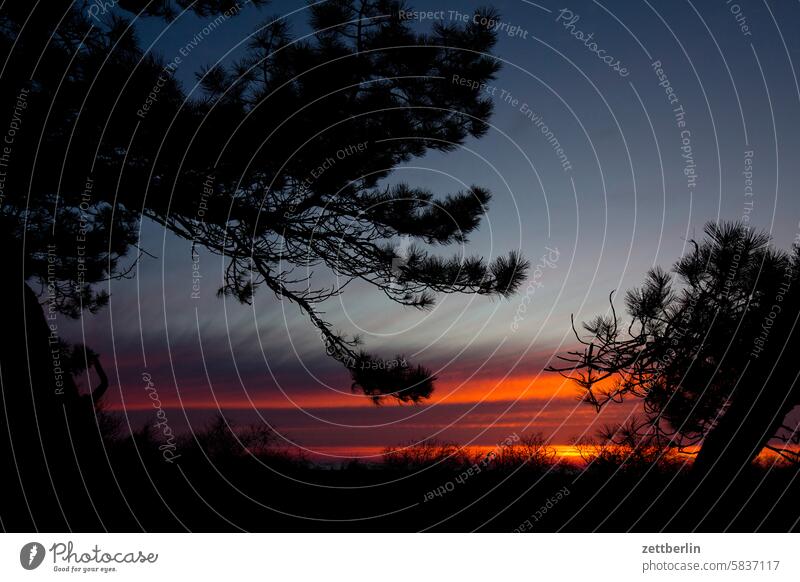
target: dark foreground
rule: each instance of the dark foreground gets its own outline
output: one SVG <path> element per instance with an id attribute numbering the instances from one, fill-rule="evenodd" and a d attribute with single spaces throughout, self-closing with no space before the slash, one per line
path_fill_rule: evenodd
<path id="1" fill-rule="evenodd" d="M 57 500 L 46 483 L 27 488 L 26 502 L 6 496 L 2 510 L 3 528 L 10 531 L 238 531 L 433 531 L 548 532 L 693 531 L 778 532 L 797 531 L 800 514 L 800 473 L 797 467 L 764 463 L 744 468 L 735 482 L 697 485 L 686 464 L 657 452 L 587 448 L 583 464 L 558 463 L 547 446 L 533 438 L 486 456 L 467 455 L 448 445 L 430 444 L 388 454 L 384 463 L 343 463 L 335 466 L 316 464 L 292 452 L 276 448 L 273 434 L 252 429 L 231 431 L 220 421 L 192 437 L 182 437 L 174 450 L 155 439 L 151 430 L 133 436 L 105 438 L 102 456 L 77 452 L 82 478 L 62 481 L 54 470 Z"/>

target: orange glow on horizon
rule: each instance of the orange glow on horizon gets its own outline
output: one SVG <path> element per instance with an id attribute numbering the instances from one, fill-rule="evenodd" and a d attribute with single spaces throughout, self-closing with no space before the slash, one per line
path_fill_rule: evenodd
<path id="1" fill-rule="evenodd" d="M 544 373 L 536 375 L 523 375 L 504 378 L 483 378 L 466 382 L 440 380 L 430 400 L 423 402 L 422 406 L 430 404 L 475 404 L 481 402 L 506 402 L 549 399 L 574 401 L 578 393 L 573 383 L 556 374 Z M 223 394 L 217 396 L 216 400 L 211 396 L 207 399 L 192 398 L 161 400 L 161 408 L 208 410 L 225 409 L 232 410 L 265 409 L 320 408 L 373 408 L 372 399 L 362 394 L 355 394 L 343 391 L 328 391 L 317 394 L 293 395 L 289 393 L 270 396 L 256 395 L 255 390 L 251 399 L 244 397 L 227 397 Z M 127 401 L 124 406 L 120 402 L 110 405 L 110 409 L 116 411 L 148 410 L 153 407 L 153 402 L 142 395 L 141 399 Z"/>
<path id="2" fill-rule="evenodd" d="M 430 401 L 447 404 L 522 400 L 563 399 L 574 400 L 577 392 L 574 384 L 556 373 L 543 372 L 535 375 L 523 374 L 515 376 L 492 378 L 484 378 L 463 382 L 453 382 L 441 381 Z"/>
<path id="3" fill-rule="evenodd" d="M 573 383 L 554 373 L 542 373 L 537 375 L 522 375 L 505 378 L 483 378 L 465 382 L 440 379 L 431 399 L 421 404 L 473 404 L 481 402 L 506 402 L 551 399 L 558 401 L 574 401 L 578 393 Z M 216 410 L 217 408 L 233 410 L 263 409 L 324 408 L 370 408 L 374 406 L 371 399 L 361 394 L 330 390 L 316 394 L 278 394 L 266 397 L 253 391 L 252 399 L 239 396 L 231 398 L 220 391 L 216 398 L 210 395 L 207 399 L 200 399 L 195 396 L 181 399 L 165 399 L 160 402 L 162 408 L 176 409 Z M 110 405 L 109 409 L 116 411 L 127 411 L 147 410 L 153 407 L 153 402 L 143 394 L 138 400 L 129 399 L 124 405 L 120 402 Z"/>

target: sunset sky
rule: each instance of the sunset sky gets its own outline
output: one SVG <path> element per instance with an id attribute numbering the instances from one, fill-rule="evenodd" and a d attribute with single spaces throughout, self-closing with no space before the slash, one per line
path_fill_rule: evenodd
<path id="1" fill-rule="evenodd" d="M 223 260 L 200 250 L 200 298 L 192 298 L 193 263 L 189 245 L 150 222 L 142 222 L 140 246 L 155 257 L 142 256 L 133 279 L 111 282 L 111 304 L 100 313 L 58 324 L 68 341 L 82 341 L 100 353 L 113 384 L 109 400 L 136 428 L 154 416 L 141 374 L 148 372 L 175 426 L 196 427 L 218 411 L 243 422 L 268 422 L 290 442 L 319 455 L 371 455 L 386 446 L 432 438 L 489 447 L 513 433 L 540 432 L 557 445 L 591 434 L 602 424 L 626 418 L 633 406 L 612 407 L 599 416 L 580 401 L 577 386 L 542 369 L 574 345 L 569 315 L 579 322 L 607 310 L 610 291 L 630 289 L 655 265 L 670 266 L 708 221 L 740 219 L 746 212 L 752 224 L 771 232 L 777 245 L 788 249 L 800 229 L 799 168 L 792 156 L 799 146 L 800 90 L 792 67 L 800 58 L 800 40 L 795 31 L 776 27 L 790 3 L 742 3 L 748 30 L 743 30 L 726 2 L 615 3 L 625 9 L 576 0 L 566 7 L 578 19 L 567 29 L 563 4 L 509 0 L 493 3 L 506 22 L 524 32 L 510 37 L 501 30 L 495 55 L 504 63 L 493 90 L 495 110 L 489 134 L 451 153 L 430 155 L 399 168 L 388 182 L 406 181 L 443 195 L 475 184 L 491 189 L 494 199 L 467 247 L 444 250 L 493 257 L 519 248 L 531 262 L 531 283 L 509 300 L 460 295 L 442 296 L 433 310 L 421 313 L 395 304 L 367 284 L 355 284 L 323 307 L 326 317 L 346 334 L 361 333 L 368 350 L 388 359 L 399 353 L 434 370 L 439 379 L 431 401 L 421 406 L 373 405 L 365 396 L 351 393 L 348 372 L 324 354 L 323 342 L 299 309 L 262 289 L 250 307 L 218 296 Z M 240 54 L 242 42 L 261 20 L 286 14 L 297 37 L 309 32 L 299 2 L 276 2 L 261 11 L 250 7 L 222 24 L 185 57 L 176 75 L 191 93 L 199 67 Z M 183 15 L 167 27 L 157 20 L 140 23 L 141 44 L 170 61 L 207 23 L 194 15 Z M 622 77 L 569 31 L 591 32 L 597 45 L 625 65 L 629 75 Z M 542 131 L 538 119 L 552 131 L 570 164 L 566 170 Z M 752 153 L 753 197 L 745 196 L 745 160 Z M 415 2 L 414 9 L 449 12 L 453 3 Z M 671 105 L 656 68 L 661 68 L 678 100 Z M 460 12 L 468 13 L 487 2 L 460 2 Z M 691 161 L 697 177 L 693 184 L 685 171 Z M 330 273 L 318 272 L 316 281 L 333 281 Z M 519 306 L 527 292 L 531 301 L 523 314 Z"/>

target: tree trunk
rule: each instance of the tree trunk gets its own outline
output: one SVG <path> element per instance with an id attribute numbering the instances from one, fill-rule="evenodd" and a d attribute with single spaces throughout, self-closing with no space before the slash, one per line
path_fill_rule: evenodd
<path id="1" fill-rule="evenodd" d="M 694 463 L 692 470 L 696 477 L 703 478 L 714 474 L 724 479 L 733 478 L 740 469 L 751 464 L 777 432 L 784 419 L 794 406 L 791 402 L 781 403 L 779 398 L 765 395 L 755 401 L 740 399 L 733 403 L 716 426 L 706 437 Z"/>
<path id="2" fill-rule="evenodd" d="M 4 346 L 0 353 L 0 460 L 4 477 L 3 493 L 0 497 L 0 525 L 7 531 L 59 531 L 91 527 L 93 512 L 81 477 L 84 473 L 76 460 L 92 449 L 84 437 L 87 433 L 85 420 L 71 413 L 76 407 L 78 392 L 67 365 L 57 350 L 57 330 L 42 308 L 36 295 L 24 279 L 20 255 L 11 255 L 4 263 L 8 277 L 5 285 L 0 286 L 0 300 L 4 310 Z"/>
<path id="3" fill-rule="evenodd" d="M 749 474 L 750 466 L 779 430 L 785 418 L 797 404 L 795 387 L 792 383 L 796 372 L 792 373 L 792 366 L 785 364 L 776 368 L 770 381 L 765 382 L 768 372 L 764 374 L 754 373 L 747 379 L 754 388 L 750 391 L 742 390 L 731 403 L 720 420 L 705 438 L 691 469 L 692 496 L 695 502 L 687 504 L 695 506 L 691 512 L 698 525 L 717 530 L 730 525 L 730 520 L 740 509 L 734 501 L 727 509 L 724 499 L 719 498 L 727 489 L 735 496 Z M 701 523 L 706 513 L 714 505 L 716 511 L 707 523 Z"/>

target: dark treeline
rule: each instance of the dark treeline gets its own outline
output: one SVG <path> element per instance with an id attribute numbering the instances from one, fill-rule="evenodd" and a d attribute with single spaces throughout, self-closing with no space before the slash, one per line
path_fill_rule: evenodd
<path id="1" fill-rule="evenodd" d="M 745 468 L 734 486 L 719 493 L 713 504 L 701 505 L 686 456 L 661 448 L 599 440 L 577 444 L 581 457 L 574 462 L 561 460 L 539 434 L 517 437 L 486 452 L 466 452 L 453 443 L 431 442 L 388 448 L 380 462 L 343 461 L 334 465 L 319 464 L 280 444 L 282 440 L 264 427 L 237 427 L 220 418 L 192 434 L 181 436 L 176 442 L 177 459 L 164 455 L 163 439 L 150 427 L 130 436 L 109 438 L 107 449 L 120 490 L 110 479 L 94 500 L 97 513 L 84 514 L 73 524 L 74 528 L 163 531 L 391 531 L 671 531 L 787 531 L 798 528 L 796 499 L 800 489 L 797 468 L 775 457 L 765 458 Z"/>

